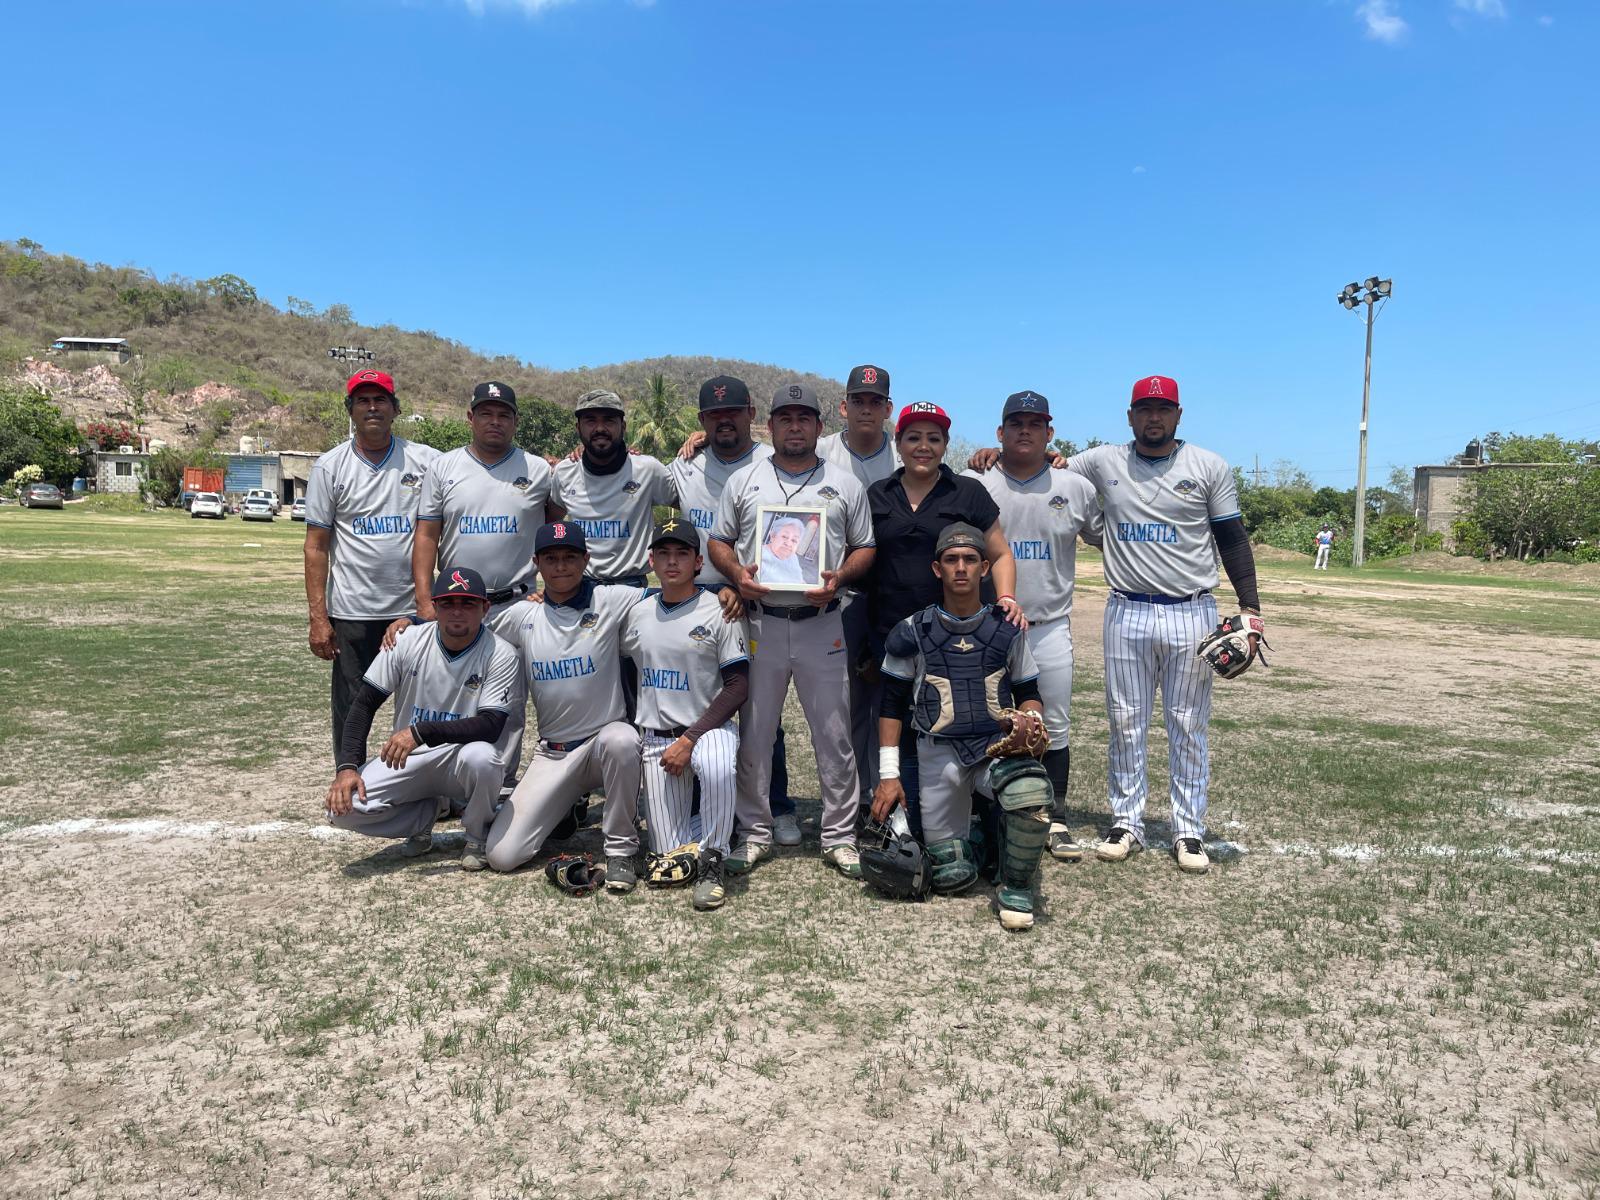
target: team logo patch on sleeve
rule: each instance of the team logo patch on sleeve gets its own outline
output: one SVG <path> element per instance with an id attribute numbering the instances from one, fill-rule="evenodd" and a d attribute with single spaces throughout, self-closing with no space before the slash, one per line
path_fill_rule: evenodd
<path id="1" fill-rule="evenodd" d="M 630 480 L 623 487 L 624 492 L 631 495 L 637 492 L 641 486 L 639 482 Z"/>
<path id="2" fill-rule="evenodd" d="M 831 500 L 840 498 L 840 493 L 830 485 L 825 485 L 818 489 L 818 495 L 824 499 Z"/>
<path id="3" fill-rule="evenodd" d="M 465 689 L 476 691 L 481 687 L 482 679 L 478 673 L 474 672 L 464 683 Z"/>
<path id="4" fill-rule="evenodd" d="M 710 629 L 704 625 L 698 625 L 689 631 L 689 639 L 699 642 L 705 641 L 711 637 L 712 633 Z"/>
<path id="5" fill-rule="evenodd" d="M 1177 482 L 1174 486 L 1174 490 L 1181 495 L 1186 495 L 1194 490 L 1199 486 L 1196 481 L 1186 478 Z"/>
<path id="6" fill-rule="evenodd" d="M 594 611 L 587 611 L 581 615 L 578 624 L 581 629 L 591 629 L 595 627 L 598 621 L 599 614 Z"/>

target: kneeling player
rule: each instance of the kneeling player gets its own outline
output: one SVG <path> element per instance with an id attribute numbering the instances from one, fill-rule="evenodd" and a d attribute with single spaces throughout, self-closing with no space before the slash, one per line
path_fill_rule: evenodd
<path id="1" fill-rule="evenodd" d="M 400 632 L 393 649 L 379 654 L 368 669 L 343 727 L 339 770 L 327 794 L 326 807 L 333 825 L 372 836 L 406 839 L 401 853 L 413 858 L 432 849 L 432 830 L 443 800 L 461 812 L 470 854 L 484 843 L 505 769 L 500 746 L 512 704 L 519 694 L 519 664 L 515 650 L 482 625 L 489 605 L 483 579 L 470 568 L 445 568 L 431 589 L 438 620 Z M 368 735 L 377 710 L 392 694 L 394 701 L 394 730 L 377 757 L 365 762 Z"/>
<path id="2" fill-rule="evenodd" d="M 1051 791 L 1044 767 L 1010 758 L 991 767 L 989 748 L 1012 723 L 1043 729 L 1036 667 L 1027 642 L 999 608 L 981 604 L 979 585 L 988 571 L 984 534 L 973 526 L 955 522 L 937 538 L 933 569 L 943 585 L 943 600 L 900 622 L 889 632 L 883 664 L 884 691 L 880 712 L 880 777 L 871 816 L 881 823 L 905 800 L 899 777 L 899 741 L 903 721 L 910 713 L 917 733 L 923 831 L 933 868 L 933 890 L 949 894 L 963 891 L 978 878 L 979 868 L 969 841 L 974 787 L 992 787 L 1002 811 L 998 898 L 1001 925 L 1017 931 L 1033 924 L 1033 884 L 1047 838 Z M 1014 717 L 1003 708 L 1008 696 L 1022 711 Z"/>
<path id="3" fill-rule="evenodd" d="M 698 531 L 685 519 L 673 518 L 658 526 L 650 547 L 652 568 L 661 583 L 660 594 L 633 607 L 624 626 L 621 652 L 637 666 L 638 688 L 636 721 L 642 738 L 644 786 L 651 843 L 658 856 L 689 843 L 693 782 L 698 778 L 701 791 L 701 837 L 693 901 L 697 909 L 715 909 L 724 903 L 723 862 L 729 850 L 735 811 L 738 734 L 731 721 L 747 697 L 749 662 L 740 623 L 728 620 L 718 599 L 695 585 L 702 564 Z"/>

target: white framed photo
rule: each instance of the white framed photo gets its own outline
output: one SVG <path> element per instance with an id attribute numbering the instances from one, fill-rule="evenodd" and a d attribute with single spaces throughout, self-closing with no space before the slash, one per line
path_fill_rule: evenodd
<path id="1" fill-rule="evenodd" d="M 777 593 L 798 596 L 805 591 L 821 586 L 823 571 L 835 570 L 837 565 L 827 562 L 827 508 L 806 506 L 760 505 L 757 511 L 759 538 L 759 564 L 755 581 Z"/>

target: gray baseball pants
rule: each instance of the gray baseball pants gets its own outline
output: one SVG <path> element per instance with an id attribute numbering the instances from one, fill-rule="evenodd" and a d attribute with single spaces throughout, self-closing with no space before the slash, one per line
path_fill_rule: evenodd
<path id="1" fill-rule="evenodd" d="M 526 668 L 518 672 L 517 690 L 510 700 L 508 719 L 498 743 L 505 767 L 504 787 L 515 787 L 521 762 L 521 754 L 526 722 L 527 691 Z M 526 615 L 526 601 L 519 598 L 491 609 L 486 620 L 492 631 L 515 647 L 517 643 L 515 636 L 518 627 Z"/>
<path id="2" fill-rule="evenodd" d="M 367 796 L 346 814 L 328 817 L 332 825 L 370 836 L 388 838 L 405 838 L 431 830 L 439 813 L 439 799 L 448 799 L 456 809 L 464 802 L 463 826 L 469 839 L 481 841 L 489 825 L 486 819 L 474 825 L 474 810 L 491 813 L 500 791 L 504 767 L 491 742 L 475 742 L 420 748 L 409 755 L 404 766 L 396 771 L 374 757 L 360 769 Z"/>
<path id="3" fill-rule="evenodd" d="M 920 778 L 921 819 L 925 840 L 929 843 L 953 838 L 968 839 L 972 815 L 972 795 L 975 789 L 987 790 L 988 771 L 992 761 L 986 758 L 970 765 L 963 764 L 950 744 L 917 736 L 917 750 Z"/>

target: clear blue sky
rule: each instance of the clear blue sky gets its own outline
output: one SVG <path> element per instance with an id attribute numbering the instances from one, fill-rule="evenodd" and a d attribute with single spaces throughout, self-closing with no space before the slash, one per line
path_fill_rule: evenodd
<path id="1" fill-rule="evenodd" d="M 559 368 L 677 352 L 757 359 L 838 376 L 863 360 L 891 369 L 896 401 L 937 400 L 955 413 L 958 433 L 987 440 L 1000 399 L 1025 386 L 1050 395 L 1063 436 L 1121 438 L 1130 381 L 1157 371 L 1180 379 L 1187 435 L 1245 465 L 1288 458 L 1339 487 L 1354 483 L 1363 327 L 1333 300 L 1343 283 L 1377 273 L 1395 278 L 1395 298 L 1376 326 L 1370 482 L 1381 483 L 1389 466 L 1440 460 L 1489 428 L 1600 436 L 1594 353 L 1600 345 L 1600 103 L 1594 83 L 1600 8 L 1586 0 L 1270 0 L 1005 4 L 631 0 L 306 0 L 296 3 L 81 3 L 9 9 L 0 117 L 7 152 L 0 198 L 0 237 L 30 236 L 54 251 L 196 277 L 235 271 L 279 306 L 291 294 Z"/>

